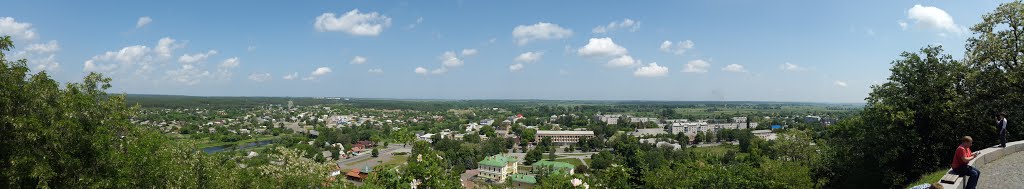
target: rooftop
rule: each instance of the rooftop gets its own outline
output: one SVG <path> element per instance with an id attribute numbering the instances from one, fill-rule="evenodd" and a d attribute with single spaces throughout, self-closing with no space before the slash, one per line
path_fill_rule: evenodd
<path id="1" fill-rule="evenodd" d="M 479 162 L 479 164 L 484 165 L 500 167 L 506 166 L 509 162 L 516 162 L 518 161 L 516 157 L 512 156 L 507 156 L 502 154 L 498 154 L 496 155 L 487 157 L 483 160 Z"/>
<path id="2" fill-rule="evenodd" d="M 517 174 L 513 174 L 509 176 L 509 180 L 510 179 L 515 182 L 520 182 L 532 184 L 537 184 L 536 177 L 533 175 Z"/>

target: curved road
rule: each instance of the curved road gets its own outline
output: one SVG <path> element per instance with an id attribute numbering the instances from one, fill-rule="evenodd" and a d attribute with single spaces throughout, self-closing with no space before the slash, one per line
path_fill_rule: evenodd
<path id="1" fill-rule="evenodd" d="M 978 188 L 996 188 L 1000 189 L 1007 188 L 1024 188 L 1024 151 L 1008 155 L 980 167 L 981 175 L 979 181 Z"/>

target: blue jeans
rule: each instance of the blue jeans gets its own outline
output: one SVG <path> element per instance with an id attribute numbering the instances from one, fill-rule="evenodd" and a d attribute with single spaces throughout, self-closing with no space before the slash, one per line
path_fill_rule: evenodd
<path id="1" fill-rule="evenodd" d="M 975 189 L 980 175 L 980 171 L 977 169 L 971 166 L 967 165 L 962 165 L 961 167 L 954 170 L 956 174 L 963 176 L 970 176 L 965 184 L 965 189 Z"/>

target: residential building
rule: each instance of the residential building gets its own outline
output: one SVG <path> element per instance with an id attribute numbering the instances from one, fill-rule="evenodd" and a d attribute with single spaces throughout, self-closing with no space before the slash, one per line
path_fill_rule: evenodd
<path id="1" fill-rule="evenodd" d="M 489 179 L 495 182 L 502 183 L 509 177 L 509 175 L 518 173 L 518 160 L 515 156 L 511 156 L 500 154 L 495 155 L 487 157 L 483 160 L 478 163 L 478 169 L 480 172 L 477 176 L 482 178 Z"/>
<path id="2" fill-rule="evenodd" d="M 546 137 L 550 137 L 554 143 L 559 144 L 567 144 L 576 143 L 582 138 L 595 136 L 594 131 L 561 131 L 541 130 L 537 130 L 535 142 L 539 142 L 542 138 Z"/>
<path id="3" fill-rule="evenodd" d="M 509 176 L 512 181 L 514 187 L 517 188 L 533 188 L 537 182 L 536 177 L 533 175 L 519 174 L 513 174 Z"/>
<path id="4" fill-rule="evenodd" d="M 605 122 L 605 123 L 610 125 L 617 124 L 619 118 L 623 116 L 619 114 L 613 114 L 605 115 L 599 114 L 594 116 L 594 120 L 596 121 Z"/>
<path id="5" fill-rule="evenodd" d="M 816 123 L 822 120 L 820 116 L 813 116 L 807 115 L 809 116 L 805 116 L 803 120 L 806 123 Z"/>
<path id="6" fill-rule="evenodd" d="M 770 130 L 755 130 L 750 132 L 755 136 L 760 138 L 764 140 L 773 140 L 777 139 L 777 135 Z"/>

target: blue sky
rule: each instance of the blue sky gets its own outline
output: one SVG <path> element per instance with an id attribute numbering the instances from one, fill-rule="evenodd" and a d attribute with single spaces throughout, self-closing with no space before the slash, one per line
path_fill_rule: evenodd
<path id="1" fill-rule="evenodd" d="M 435 99 L 565 99 L 588 100 L 682 100 L 862 102 L 873 84 L 885 81 L 890 63 L 902 51 L 915 51 L 930 44 L 940 44 L 955 57 L 963 57 L 965 40 L 973 35 L 966 29 L 979 22 L 981 17 L 1003 1 L 976 1 L 696 1 L 298 1 L 276 2 L 254 1 L 185 1 L 163 2 L 84 1 L 13 1 L 0 6 L 0 34 L 13 36 L 17 46 L 7 57 L 26 58 L 35 71 L 45 70 L 61 82 L 78 81 L 91 70 L 114 78 L 112 92 L 217 96 L 328 96 Z"/>

